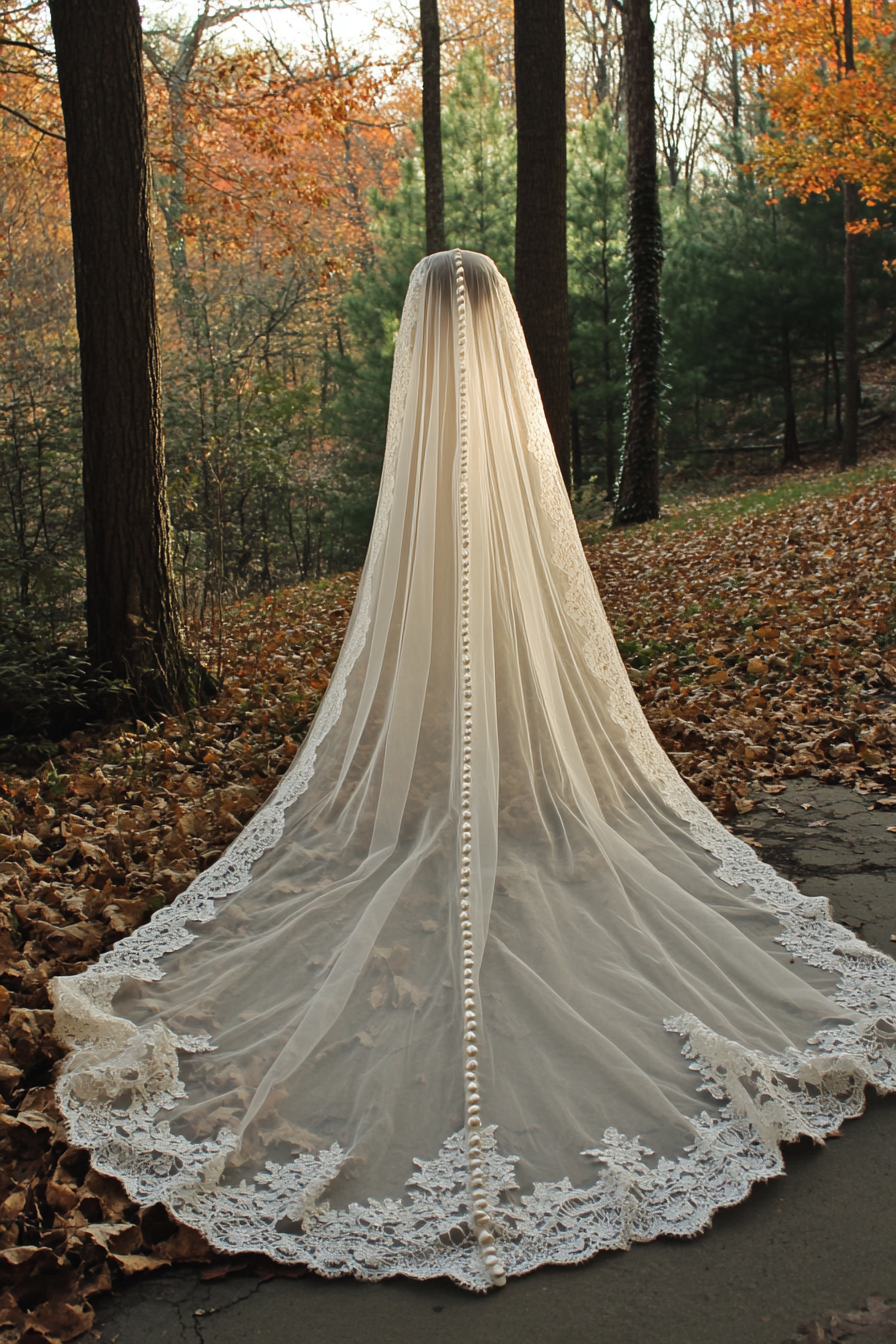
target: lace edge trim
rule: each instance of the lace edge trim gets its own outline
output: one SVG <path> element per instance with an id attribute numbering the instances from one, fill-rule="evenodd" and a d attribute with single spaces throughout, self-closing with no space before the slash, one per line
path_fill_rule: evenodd
<path id="1" fill-rule="evenodd" d="M 841 1028 L 818 1039 L 820 1051 L 769 1056 L 732 1043 L 689 1015 L 667 1020 L 664 1027 L 684 1038 L 682 1052 L 703 1079 L 700 1089 L 726 1104 L 713 1116 L 704 1111 L 691 1119 L 694 1138 L 679 1157 L 646 1162 L 654 1153 L 638 1139 L 607 1129 L 601 1145 L 582 1154 L 605 1168 L 592 1187 L 574 1187 L 569 1180 L 535 1183 L 532 1193 L 516 1198 L 515 1157 L 499 1153 L 494 1126 L 481 1130 L 481 1161 L 495 1243 L 507 1275 L 519 1276 L 546 1264 L 572 1264 L 663 1235 L 692 1236 L 708 1227 L 716 1210 L 742 1202 L 754 1184 L 783 1173 L 780 1143 L 805 1135 L 821 1142 L 863 1111 L 866 1085 L 896 1091 L 896 1037 L 860 1025 Z M 405 1198 L 332 1209 L 323 1197 L 348 1155 L 338 1146 L 282 1165 L 268 1163 L 252 1185 L 214 1186 L 237 1137 L 226 1132 L 192 1149 L 193 1161 L 182 1162 L 184 1143 L 147 1112 L 126 1117 L 102 1113 L 103 1137 L 93 1134 L 90 1114 L 64 1086 L 60 1098 L 72 1141 L 91 1148 L 95 1168 L 122 1181 L 132 1199 L 144 1205 L 161 1201 L 180 1221 L 202 1232 L 217 1250 L 228 1253 L 258 1252 L 285 1263 L 303 1263 L 328 1278 L 349 1274 L 370 1282 L 400 1274 L 419 1279 L 446 1276 L 465 1288 L 483 1292 L 494 1284 L 478 1245 L 468 1170 L 467 1136 L 461 1131 L 449 1137 L 434 1161 L 416 1160 Z M 133 1168 L 134 1153 L 146 1159 L 140 1171 Z M 165 1104 L 156 1097 L 150 1109 L 156 1113 Z"/>

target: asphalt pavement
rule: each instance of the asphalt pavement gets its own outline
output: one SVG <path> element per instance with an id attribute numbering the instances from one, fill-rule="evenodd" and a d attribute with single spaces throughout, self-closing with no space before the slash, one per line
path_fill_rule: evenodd
<path id="1" fill-rule="evenodd" d="M 96 1302 L 100 1344 L 668 1344 L 782 1344 L 804 1323 L 825 1321 L 833 1311 L 850 1311 L 873 1294 L 896 1299 L 896 1096 L 869 1099 L 865 1116 L 844 1126 L 843 1137 L 819 1147 L 807 1141 L 785 1149 L 786 1175 L 756 1189 L 742 1205 L 717 1214 L 711 1231 L 692 1240 L 665 1238 L 622 1253 L 605 1253 L 580 1268 L 544 1268 L 483 1297 L 468 1293 L 443 1280 L 419 1284 L 399 1279 L 376 1284 L 305 1277 L 262 1281 L 250 1270 L 216 1281 L 202 1281 L 200 1269 L 189 1267 L 125 1282 L 120 1292 Z M 843 787 L 796 779 L 781 795 L 763 795 L 755 810 L 738 819 L 737 831 L 759 843 L 761 855 L 808 894 L 828 896 L 838 919 L 880 950 L 896 953 L 896 834 L 896 811 Z M 837 1338 L 870 1344 L 896 1340 L 896 1331 L 886 1327 Z"/>

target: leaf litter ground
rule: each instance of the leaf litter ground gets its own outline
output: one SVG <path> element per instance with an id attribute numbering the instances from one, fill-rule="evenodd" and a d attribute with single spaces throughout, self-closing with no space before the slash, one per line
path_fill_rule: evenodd
<path id="1" fill-rule="evenodd" d="M 177 894 L 220 853 L 270 792 L 296 751 L 333 670 L 359 579 L 351 573 L 234 605 L 222 629 L 204 630 L 206 660 L 220 663 L 224 689 L 214 704 L 186 717 L 75 734 L 43 769 L 27 777 L 11 769 L 0 775 L 0 960 L 0 1344 L 54 1344 L 76 1338 L 92 1328 L 91 1298 L 129 1274 L 186 1260 L 207 1262 L 206 1274 L 216 1277 L 251 1264 L 263 1278 L 280 1271 L 261 1259 L 216 1257 L 197 1233 L 177 1225 L 160 1205 L 139 1211 L 117 1183 L 90 1171 L 86 1153 L 68 1146 L 53 1100 L 51 1080 L 61 1052 L 52 1035 L 47 983 L 52 975 L 76 973 Z M 646 715 L 692 788 L 725 820 L 751 809 L 797 774 L 851 785 L 879 806 L 896 806 L 896 492 L 891 463 L 881 463 L 867 480 L 824 484 L 805 498 L 752 496 L 686 505 L 661 522 L 619 532 L 583 525 L 586 552 Z"/>

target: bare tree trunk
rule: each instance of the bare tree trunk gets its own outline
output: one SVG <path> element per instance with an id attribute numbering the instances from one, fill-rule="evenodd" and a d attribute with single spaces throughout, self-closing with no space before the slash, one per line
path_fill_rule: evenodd
<path id="1" fill-rule="evenodd" d="M 659 444 L 660 364 L 662 345 L 659 293 L 663 251 L 657 175 L 657 150 L 654 84 L 654 33 L 649 0 L 624 0 L 623 28 L 626 69 L 626 111 L 628 150 L 628 222 L 629 322 L 627 358 L 627 401 L 623 457 L 613 525 L 637 523 L 659 516 Z"/>
<path id="2" fill-rule="evenodd" d="M 514 37 L 517 111 L 517 203 L 515 249 L 515 293 L 516 301 L 564 482 L 570 487 L 570 414 L 568 299 L 566 236 L 566 123 L 565 12 L 563 0 L 515 0 Z"/>
<path id="3" fill-rule="evenodd" d="M 570 408 L 571 468 L 573 486 L 577 487 L 583 484 L 582 445 L 581 426 L 577 407 L 574 396 L 576 383 L 575 371 L 570 362 Z"/>
<path id="4" fill-rule="evenodd" d="M 830 381 L 830 339 L 826 337 L 824 352 L 823 395 L 823 412 L 822 431 L 824 438 L 827 438 L 829 427 L 829 403 Z"/>
<path id="5" fill-rule="evenodd" d="M 854 183 L 843 182 L 845 232 L 844 239 L 844 337 L 843 342 L 844 392 L 843 432 L 840 447 L 839 466 L 842 471 L 858 463 L 858 426 L 860 394 L 857 323 L 858 291 L 858 235 L 850 231 L 849 225 L 859 217 L 858 191 Z"/>
<path id="6" fill-rule="evenodd" d="M 420 0 L 423 93 L 422 98 L 422 126 L 425 193 L 426 249 L 429 254 L 445 250 L 444 194 L 442 152 L 440 30 L 438 7 L 438 0 Z"/>
<path id="7" fill-rule="evenodd" d="M 835 440 L 839 445 L 843 439 L 842 403 L 840 369 L 834 333 L 832 331 L 829 336 L 830 342 L 833 380 L 834 386 L 835 434 Z"/>
<path id="8" fill-rule="evenodd" d="M 854 183 L 843 181 L 843 195 L 845 237 L 844 242 L 844 411 L 843 435 L 840 448 L 839 468 L 843 470 L 856 465 L 858 460 L 858 424 L 860 393 L 857 328 L 858 284 L 858 235 L 849 228 L 859 217 L 858 189 Z M 856 71 L 853 26 L 852 0 L 843 0 L 844 40 L 844 70 L 846 78 Z"/>
<path id="9" fill-rule="evenodd" d="M 783 465 L 788 466 L 800 466 L 801 460 L 795 405 L 793 382 L 792 355 L 789 329 L 785 322 L 781 327 L 782 386 L 785 408 L 783 447 Z"/>
<path id="10" fill-rule="evenodd" d="M 741 94 L 738 49 L 736 42 L 732 42 L 730 47 L 731 55 L 731 75 L 730 84 L 732 100 L 731 108 L 732 118 L 732 128 L 735 133 L 740 131 L 741 111 Z M 736 12 L 734 0 L 728 0 L 728 16 L 732 30 L 737 22 L 738 16 Z"/>
<path id="11" fill-rule="evenodd" d="M 130 683 L 138 704 L 162 709 L 195 703 L 207 683 L 206 675 L 188 652 L 181 638 L 171 560 L 161 416 L 158 334 L 150 221 L 150 187 L 145 90 L 143 84 L 140 19 L 137 0 L 50 0 L 66 138 L 82 385 L 84 498 L 88 644 L 92 661 Z"/>
<path id="12" fill-rule="evenodd" d="M 613 379 L 610 329 L 611 315 L 608 210 L 604 205 L 600 243 L 601 295 L 603 330 L 602 352 L 603 372 L 605 386 L 604 401 L 606 501 L 614 503 L 618 472 L 614 431 L 615 399 L 611 399 L 609 392 Z"/>
<path id="13" fill-rule="evenodd" d="M 167 248 L 176 301 L 178 321 L 186 344 L 200 358 L 211 359 L 208 317 L 203 301 L 196 291 L 190 271 L 183 218 L 188 208 L 187 170 L 189 151 L 189 132 L 187 97 L 189 85 L 207 23 L 207 14 L 203 11 L 180 39 L 175 60 L 170 66 L 165 64 L 150 42 L 144 40 L 144 50 L 166 87 L 171 136 L 167 170 L 155 169 L 155 198 L 164 219 Z"/>

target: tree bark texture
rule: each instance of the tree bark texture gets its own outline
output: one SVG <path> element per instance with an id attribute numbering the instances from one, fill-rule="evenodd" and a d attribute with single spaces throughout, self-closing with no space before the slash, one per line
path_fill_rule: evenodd
<path id="1" fill-rule="evenodd" d="M 422 49 L 422 124 L 425 196 L 426 251 L 430 254 L 445 250 L 444 192 L 442 151 L 440 30 L 438 0 L 420 0 L 421 45 Z"/>
<path id="2" fill-rule="evenodd" d="M 857 465 L 858 460 L 858 430 L 860 391 L 857 320 L 858 298 L 858 254 L 859 236 L 849 230 L 848 225 L 859 218 L 858 191 L 854 183 L 843 183 L 845 233 L 844 238 L 844 266 L 843 409 L 843 429 L 840 447 L 840 470 Z"/>
<path id="3" fill-rule="evenodd" d="M 851 182 L 844 182 L 842 187 L 844 210 L 844 395 L 843 432 L 841 441 L 839 467 L 843 470 L 856 465 L 858 460 L 858 425 L 860 394 L 857 324 L 858 290 L 858 235 L 850 231 L 850 225 L 859 219 L 859 199 L 857 185 Z M 844 66 L 846 78 L 856 71 L 852 0 L 843 0 Z"/>
<path id="4" fill-rule="evenodd" d="M 150 226 L 150 184 L 145 90 L 143 85 L 140 18 L 137 0 L 51 0 L 50 7 L 66 136 L 82 387 L 86 581 L 88 646 L 92 662 L 131 684 L 137 704 L 166 709 L 195 701 L 202 673 L 181 642 L 171 562 L 160 395 L 160 375 L 154 270 Z"/>
<path id="5" fill-rule="evenodd" d="M 614 525 L 638 523 L 659 516 L 659 450 L 662 332 L 660 313 L 660 279 L 663 254 L 657 171 L 657 148 L 654 85 L 654 31 L 649 0 L 625 0 L 623 11 L 623 33 L 626 70 L 626 111 L 628 154 L 628 211 L 627 234 L 629 294 L 625 439 L 614 517 Z"/>
<path id="6" fill-rule="evenodd" d="M 570 489 L 570 407 L 568 289 L 566 231 L 566 88 L 565 13 L 563 0 L 516 0 L 514 11 L 514 36 L 517 115 L 517 192 L 515 250 L 515 298 L 564 482 Z"/>

